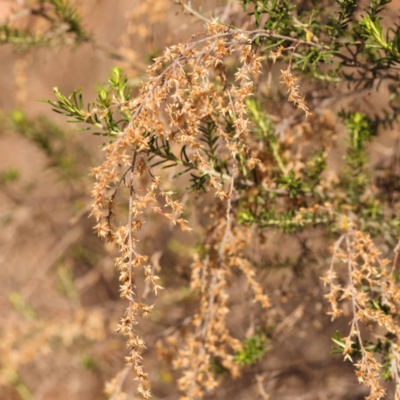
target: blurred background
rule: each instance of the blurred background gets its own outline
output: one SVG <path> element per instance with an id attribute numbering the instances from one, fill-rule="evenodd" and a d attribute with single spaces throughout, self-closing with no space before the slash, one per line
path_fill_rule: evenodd
<path id="1" fill-rule="evenodd" d="M 119 299 L 119 286 L 113 263 L 116 249 L 97 238 L 93 231 L 94 220 L 89 218 L 91 183 L 89 170 L 102 162 L 102 138 L 77 130 L 38 99 L 54 99 L 52 88 L 57 86 L 63 94 L 83 87 L 85 101 L 92 101 L 98 87 L 106 83 L 112 67 L 117 65 L 125 70 L 133 87 L 139 87 L 147 64 L 168 45 L 189 39 L 190 35 L 203 29 L 204 23 L 186 14 L 180 5 L 168 0 L 84 0 L 74 2 L 83 16 L 83 26 L 96 40 L 89 43 L 39 47 L 28 50 L 7 44 L 0 46 L 0 217 L 0 400 L 98 400 L 107 398 L 107 382 L 114 380 L 130 399 L 136 398 L 134 377 L 124 365 L 125 348 L 124 339 L 114 331 L 126 307 Z M 330 323 L 317 268 L 296 269 L 296 258 L 302 254 L 301 240 L 284 239 L 277 234 L 269 237 L 268 259 L 280 260 L 281 268 L 263 270 L 259 277 L 270 297 L 280 300 L 279 346 L 269 349 L 260 362 L 245 369 L 242 376 L 235 380 L 221 375 L 222 385 L 208 399 L 267 399 L 271 392 L 271 399 L 362 399 L 368 392 L 358 384 L 353 369 L 339 356 L 330 355 L 331 344 L 330 337 L 339 325 Z M 153 219 L 141 231 L 141 247 L 161 269 L 163 291 L 157 299 L 154 314 L 140 325 L 140 331 L 147 344 L 144 363 L 149 374 L 154 399 L 179 399 L 176 382 L 180 375 L 174 372 L 166 354 L 161 362 L 156 353 L 163 353 L 162 340 L 176 329 L 185 329 L 196 306 L 196 299 L 189 289 L 191 248 L 200 240 L 204 227 L 201 217 L 191 219 L 195 234 L 183 235 L 161 220 Z M 251 19 L 240 13 L 241 6 L 233 0 L 193 1 L 193 7 L 210 16 L 214 14 L 243 26 L 252 26 Z M 46 24 L 40 16 L 21 14 L 26 5 L 24 1 L 0 0 L 0 24 L 17 15 L 18 23 L 40 33 L 46 30 Z M 231 327 L 243 336 L 248 328 L 238 321 L 249 311 L 243 297 L 247 284 L 241 280 L 231 290 L 232 314 Z M 378 163 L 397 139 L 397 132 L 388 131 L 381 138 L 374 162 Z M 333 110 L 328 107 L 325 113 L 327 130 L 338 133 Z M 329 258 L 329 249 L 322 245 L 315 250 L 323 266 Z M 185 201 L 193 210 L 207 206 L 194 197 Z M 370 99 L 376 105 L 388 94 L 382 91 Z M 276 69 L 269 86 L 285 94 L 285 88 L 277 89 Z M 179 194 L 185 193 L 179 182 L 170 185 Z M 399 8 L 399 2 L 392 2 L 393 11 Z M 116 400 L 124 397 L 116 393 L 112 398 Z"/>

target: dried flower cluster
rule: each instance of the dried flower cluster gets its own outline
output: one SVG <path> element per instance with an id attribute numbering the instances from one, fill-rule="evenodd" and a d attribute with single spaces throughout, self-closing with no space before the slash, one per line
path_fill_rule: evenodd
<path id="1" fill-rule="evenodd" d="M 218 363 L 230 373 L 232 377 L 236 377 L 240 374 L 239 365 L 234 359 L 233 354 L 241 350 L 242 344 L 230 331 L 226 326 L 227 315 L 230 311 L 227 287 L 237 269 L 241 271 L 246 277 L 253 293 L 252 297 L 266 310 L 270 307 L 269 297 L 264 294 L 261 286 L 255 278 L 255 272 L 245 253 L 246 248 L 252 240 L 249 230 L 238 226 L 232 227 L 229 216 L 226 221 L 223 217 L 209 229 L 208 238 L 205 249 L 206 254 L 203 259 L 198 254 L 192 266 L 192 278 L 191 283 L 192 289 L 198 291 L 200 295 L 200 307 L 193 319 L 194 331 L 185 337 L 185 346 L 178 350 L 173 363 L 174 367 L 183 371 L 183 375 L 178 382 L 180 389 L 185 393 L 184 400 L 202 398 L 205 393 L 213 390 L 218 384 L 214 369 L 215 363 Z"/>
<path id="2" fill-rule="evenodd" d="M 161 186 L 161 178 L 153 175 L 146 159 L 151 140 L 163 140 L 176 143 L 187 149 L 187 165 L 194 165 L 201 174 L 209 177 L 209 185 L 214 188 L 219 199 L 229 198 L 232 194 L 234 177 L 230 178 L 231 188 L 229 194 L 224 188 L 224 181 L 215 170 L 201 141 L 201 126 L 212 122 L 219 137 L 224 140 L 227 163 L 233 165 L 239 153 L 247 156 L 249 165 L 253 166 L 258 162 L 252 155 L 247 143 L 249 121 L 246 116 L 246 100 L 252 93 L 252 75 L 260 73 L 261 57 L 254 52 L 250 44 L 251 38 L 246 33 L 234 32 L 217 22 L 209 23 L 206 37 L 168 48 L 162 57 L 158 57 L 149 69 L 149 79 L 143 86 L 139 94 L 134 100 L 118 105 L 122 111 L 131 113 L 131 120 L 126 129 L 112 142 L 105 147 L 107 161 L 91 172 L 97 180 L 93 192 L 94 201 L 92 213 L 98 221 L 97 233 L 109 241 L 117 243 L 122 255 L 115 262 L 120 272 L 121 296 L 130 302 L 125 316 L 117 329 L 127 337 L 129 352 L 127 363 L 135 369 L 139 383 L 139 391 L 145 398 L 151 395 L 144 386 L 148 379 L 141 366 L 141 353 L 145 346 L 144 342 L 138 335 L 134 327 L 137 323 L 136 316 L 139 312 L 146 316 L 153 308 L 141 302 L 135 286 L 135 270 L 142 268 L 147 281 L 151 282 L 155 294 L 160 287 L 146 256 L 137 253 L 137 233 L 145 221 L 140 217 L 147 209 L 163 215 L 183 230 L 191 230 L 182 216 L 183 208 L 181 203 L 172 199 L 172 193 L 164 191 Z M 227 270 L 216 266 L 225 258 L 227 235 L 231 233 L 229 223 L 222 239 L 220 255 L 210 266 L 202 267 L 207 273 L 203 279 L 212 275 L 210 289 L 203 288 L 203 295 L 214 297 L 222 288 Z M 126 226 L 114 226 L 113 220 L 115 197 L 123 182 L 129 189 L 129 217 Z M 223 315 L 228 311 L 222 297 L 214 309 L 212 300 L 202 301 L 202 307 L 211 308 L 206 319 L 224 321 Z M 259 300 L 268 305 L 252 275 L 248 264 L 235 257 L 230 257 L 229 265 L 236 265 L 247 274 Z M 234 84 L 228 80 L 225 59 L 231 56 L 238 51 L 241 65 L 234 75 Z M 145 173 L 150 175 L 152 184 L 143 195 L 134 180 Z M 167 213 L 158 206 L 157 194 L 171 211 Z M 233 127 L 230 133 L 226 131 L 226 120 L 231 121 Z M 209 322 L 202 327 L 204 337 Z"/>
<path id="3" fill-rule="evenodd" d="M 398 312 L 400 296 L 400 288 L 394 276 L 394 262 L 392 267 L 387 259 L 381 259 L 381 253 L 368 235 L 356 229 L 353 224 L 345 219 L 342 225 L 344 232 L 334 245 L 333 257 L 330 269 L 323 280 L 330 288 L 330 292 L 326 296 L 332 307 L 332 319 L 336 319 L 344 313 L 347 305 L 352 319 L 349 334 L 344 340 L 343 347 L 343 355 L 354 363 L 358 380 L 371 390 L 367 400 L 376 400 L 381 398 L 385 395 L 385 391 L 380 382 L 383 359 L 380 363 L 374 356 L 371 350 L 366 346 L 361 323 L 370 330 L 374 325 L 384 328 L 386 335 L 391 336 L 391 373 L 397 379 L 398 375 L 398 345 L 400 329 L 395 318 Z M 339 261 L 347 267 L 347 284 L 340 284 L 338 280 L 339 272 L 335 266 L 335 261 Z M 358 359 L 353 360 L 353 354 L 358 347 L 359 351 Z M 378 337 L 385 341 L 385 335 L 381 333 Z"/>
<path id="4" fill-rule="evenodd" d="M 262 58 L 251 44 L 256 37 L 273 36 L 273 32 L 233 30 L 217 21 L 207 23 L 207 32 L 195 35 L 186 43 L 169 47 L 147 70 L 148 78 L 135 98 L 124 101 L 113 100 L 111 106 L 101 111 L 95 108 L 87 114 L 86 120 L 96 117 L 99 121 L 107 119 L 112 109 L 129 116 L 129 122 L 123 130 L 112 132 L 113 140 L 105 146 L 106 161 L 91 172 L 96 180 L 92 194 L 94 199 L 92 214 L 96 217 L 99 236 L 117 244 L 121 254 L 115 261 L 120 274 L 120 296 L 128 301 L 128 306 L 117 330 L 126 337 L 129 351 L 126 361 L 135 370 L 139 393 L 145 398 L 150 397 L 148 377 L 142 366 L 142 354 L 146 344 L 136 330 L 138 315 L 148 316 L 154 307 L 143 302 L 148 289 L 140 293 L 136 283 L 137 270 L 142 269 L 144 278 L 156 294 L 161 287 L 154 269 L 147 256 L 140 254 L 138 234 L 148 211 L 162 215 L 186 232 L 191 230 L 183 216 L 184 205 L 173 198 L 173 192 L 164 190 L 161 177 L 155 174 L 150 162 L 156 155 L 173 161 L 172 167 L 179 164 L 188 171 L 196 170 L 200 189 L 206 185 L 215 191 L 215 196 L 227 204 L 214 207 L 214 217 L 218 220 L 208 228 L 204 254 L 197 255 L 192 266 L 191 288 L 199 293 L 200 308 L 193 318 L 193 332 L 186 335 L 183 348 L 176 348 L 177 336 L 168 339 L 176 352 L 174 367 L 184 372 L 178 383 L 187 400 L 201 398 L 219 384 L 214 371 L 216 363 L 234 377 L 239 375 L 239 367 L 233 356 L 241 350 L 241 343 L 229 330 L 226 323 L 229 310 L 227 286 L 235 268 L 244 273 L 257 301 L 267 310 L 271 305 L 256 278 L 245 248 L 252 242 L 250 232 L 235 220 L 231 204 L 236 198 L 236 184 L 250 189 L 254 184 L 245 177 L 245 170 L 254 170 L 260 186 L 252 189 L 260 204 L 265 204 L 264 192 L 285 196 L 275 204 L 287 210 L 291 217 L 275 221 L 271 214 L 266 215 L 266 226 L 281 225 L 300 227 L 310 224 L 328 223 L 334 219 L 330 204 L 320 207 L 313 202 L 295 210 L 287 199 L 306 189 L 315 193 L 323 199 L 332 182 L 320 179 L 330 142 L 329 138 L 321 137 L 323 152 L 307 161 L 307 149 L 310 124 L 326 125 L 330 137 L 334 131 L 332 123 L 325 115 L 317 115 L 316 122 L 298 124 L 296 135 L 288 134 L 283 128 L 279 137 L 268 128 L 269 123 L 250 99 L 255 78 L 261 71 Z M 379 383 L 380 365 L 364 347 L 359 322 L 375 322 L 397 336 L 396 325 L 391 315 L 367 307 L 367 299 L 363 288 L 367 279 L 371 294 L 382 280 L 385 261 L 381 262 L 368 237 L 347 226 L 347 230 L 335 246 L 335 256 L 349 265 L 349 288 L 342 288 L 335 283 L 334 261 L 325 282 L 330 282 L 331 292 L 327 297 L 332 305 L 334 319 L 342 313 L 337 297 L 350 300 L 353 307 L 353 321 L 350 334 L 345 342 L 344 353 L 349 358 L 356 337 L 361 350 L 361 359 L 356 365 L 359 379 L 371 389 L 370 399 L 380 399 L 385 392 Z M 280 74 L 289 91 L 288 100 L 308 116 L 312 115 L 291 72 L 292 61 L 291 57 L 287 68 Z M 117 194 L 124 185 L 129 190 L 128 222 L 120 226 L 115 216 Z M 263 148 L 254 146 L 254 139 L 249 134 L 254 127 L 267 143 L 270 151 L 267 157 Z M 297 46 L 303 42 L 299 41 L 291 48 L 278 47 L 270 56 L 274 62 L 286 51 L 290 51 L 292 57 Z M 393 279 L 389 280 L 384 302 L 395 293 Z M 235 57 L 239 60 L 236 72 L 229 71 L 229 60 Z M 170 147 L 181 148 L 181 159 L 171 156 Z M 119 376 L 108 385 L 107 391 L 116 395 L 112 388 L 118 387 Z M 141 176 L 147 176 L 151 184 L 141 188 Z M 343 240 L 347 244 L 345 256 L 338 251 Z M 302 179 L 308 181 L 307 188 L 298 188 Z M 286 183 L 286 189 L 276 188 L 279 181 Z M 372 266 L 379 263 L 379 272 Z M 360 256 L 365 264 L 358 265 Z M 274 172 L 276 165 L 281 177 Z"/>

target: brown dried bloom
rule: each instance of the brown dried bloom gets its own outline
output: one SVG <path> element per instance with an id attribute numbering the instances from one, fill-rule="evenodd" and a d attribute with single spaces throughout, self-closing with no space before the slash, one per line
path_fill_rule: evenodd
<path id="1" fill-rule="evenodd" d="M 397 346 L 400 336 L 400 329 L 395 319 L 399 305 L 399 288 L 393 277 L 393 272 L 389 268 L 389 260 L 379 258 L 381 253 L 367 234 L 356 230 L 352 224 L 348 222 L 346 217 L 341 219 L 346 222 L 342 225 L 346 232 L 337 240 L 334 247 L 332 263 L 329 271 L 322 281 L 330 285 L 330 292 L 325 296 L 331 304 L 333 320 L 344 313 L 340 303 L 349 302 L 352 312 L 352 320 L 349 334 L 345 340 L 343 350 L 344 357 L 354 363 L 358 380 L 370 389 L 370 394 L 366 399 L 373 400 L 381 399 L 385 395 L 385 391 L 380 382 L 382 365 L 365 345 L 361 330 L 361 323 L 369 327 L 374 324 L 385 329 L 389 333 L 394 336 L 391 352 L 393 360 L 391 372 L 398 385 L 398 363 Z M 339 259 L 347 268 L 347 286 L 337 284 L 337 274 L 334 270 L 334 262 Z M 355 342 L 360 347 L 360 358 L 358 362 L 353 361 L 353 355 Z M 381 298 L 382 305 L 391 311 L 386 313 L 382 308 L 375 308 L 378 294 Z"/>
<path id="2" fill-rule="evenodd" d="M 140 301 L 135 284 L 135 273 L 140 268 L 156 294 L 161 287 L 146 256 L 141 255 L 137 250 L 139 229 L 145 222 L 144 216 L 147 210 L 164 216 L 175 225 L 179 225 L 183 230 L 190 230 L 186 220 L 182 219 L 183 205 L 172 198 L 173 193 L 164 190 L 161 185 L 161 178 L 153 174 L 147 162 L 147 154 L 150 148 L 150 142 L 160 140 L 175 142 L 186 149 L 187 165 L 192 165 L 204 176 L 209 176 L 208 183 L 216 192 L 216 196 L 222 200 L 231 197 L 235 178 L 231 178 L 231 188 L 229 194 L 224 188 L 225 178 L 214 171 L 213 165 L 202 143 L 202 126 L 206 123 L 214 125 L 218 136 L 223 139 L 226 147 L 219 150 L 230 158 L 232 167 L 239 152 L 248 157 L 251 166 L 257 164 L 247 143 L 249 128 L 245 101 L 252 93 L 254 75 L 260 72 L 262 58 L 251 48 L 251 34 L 233 31 L 213 20 L 207 27 L 207 37 L 168 47 L 161 57 L 156 58 L 148 70 L 149 79 L 144 84 L 136 99 L 118 106 L 130 112 L 132 117 L 126 129 L 112 142 L 105 146 L 106 159 L 102 166 L 93 169 L 92 173 L 96 180 L 92 194 L 94 199 L 91 212 L 97 219 L 96 228 L 99 236 L 116 243 L 120 247 L 121 256 L 116 259 L 116 266 L 120 272 L 121 296 L 127 300 L 129 305 L 118 327 L 118 331 L 126 336 L 129 353 L 125 361 L 136 371 L 139 392 L 146 398 L 150 396 L 147 386 L 148 378 L 141 365 L 141 354 L 146 345 L 135 330 L 138 314 L 148 315 L 152 308 Z M 267 308 L 268 303 L 254 277 L 250 265 L 239 257 L 230 257 L 229 263 L 225 260 L 227 248 L 227 237 L 231 224 L 227 222 L 226 233 L 221 237 L 221 223 L 216 227 L 215 240 L 222 240 L 221 249 L 217 258 L 204 262 L 198 260 L 194 265 L 212 275 L 210 286 L 203 295 L 208 299 L 201 305 L 211 310 L 201 309 L 194 322 L 201 326 L 202 337 L 214 337 L 216 333 L 224 345 L 209 344 L 216 356 L 226 354 L 222 349 L 228 341 L 235 347 L 239 346 L 228 334 L 222 325 L 212 334 L 210 321 L 223 320 L 228 310 L 223 290 L 228 272 L 228 266 L 237 266 L 246 274 L 258 300 Z M 129 189 L 129 216 L 126 225 L 115 225 L 115 197 L 123 182 Z M 228 81 L 224 58 L 237 54 L 240 64 L 232 82 Z M 150 175 L 151 185 L 143 191 L 139 190 L 137 179 L 146 173 Z M 231 356 L 223 360 L 234 375 L 238 373 Z M 210 374 L 204 374 L 205 386 L 210 387 L 216 383 Z M 192 344 L 188 343 L 189 353 L 200 344 L 194 338 Z M 164 211 L 158 204 L 157 196 L 162 199 L 169 212 Z M 226 120 L 232 120 L 233 131 L 226 131 Z M 199 365 L 206 362 L 209 356 L 207 351 Z M 207 315 L 205 324 L 198 321 L 202 315 Z M 214 304 L 209 297 L 215 298 L 217 294 L 219 301 Z M 220 269 L 221 261 L 226 267 Z"/>
<path id="3" fill-rule="evenodd" d="M 192 288 L 199 292 L 200 297 L 199 301 L 200 307 L 193 319 L 194 332 L 189 334 L 185 339 L 185 347 L 178 351 L 178 355 L 174 360 L 174 367 L 183 370 L 183 375 L 178 383 L 180 388 L 185 394 L 184 399 L 201 399 L 205 393 L 212 391 L 218 384 L 216 377 L 213 371 L 213 362 L 218 359 L 221 364 L 234 378 L 240 374 L 239 365 L 234 361 L 233 353 L 241 349 L 241 342 L 233 336 L 227 327 L 226 322 L 229 311 L 229 296 L 226 289 L 234 268 L 241 270 L 246 277 L 256 299 L 265 310 L 269 309 L 270 303 L 268 296 L 264 294 L 261 286 L 256 280 L 254 270 L 246 256 L 245 249 L 251 241 L 251 236 L 248 229 L 242 226 L 232 226 L 231 218 L 225 219 L 221 217 L 217 223 L 211 227 L 208 233 L 207 248 L 207 254 L 203 260 L 198 254 L 192 266 Z"/>
<path id="4" fill-rule="evenodd" d="M 288 100 L 294 104 L 298 108 L 304 111 L 306 117 L 313 116 L 309 109 L 305 101 L 304 96 L 301 95 L 299 91 L 299 86 L 296 84 L 297 80 L 291 73 L 290 64 L 287 69 L 281 71 L 281 76 L 288 89 L 289 97 L 288 95 Z"/>

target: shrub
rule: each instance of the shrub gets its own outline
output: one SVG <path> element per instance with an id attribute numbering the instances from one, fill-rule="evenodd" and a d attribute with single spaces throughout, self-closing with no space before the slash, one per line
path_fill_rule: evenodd
<path id="1" fill-rule="evenodd" d="M 96 234 L 120 248 L 115 263 L 120 282 L 120 295 L 128 304 L 117 330 L 125 336 L 128 349 L 126 363 L 135 370 L 139 393 L 150 398 L 149 378 L 141 363 L 147 340 L 140 335 L 140 315 L 147 317 L 155 306 L 146 300 L 150 289 L 162 298 L 159 272 L 140 244 L 140 230 L 153 214 L 190 233 L 192 213 L 203 213 L 204 232 L 192 258 L 190 288 L 197 296 L 197 308 L 190 317 L 190 326 L 179 327 L 157 344 L 162 357 L 172 360 L 173 367 L 182 371 L 178 384 L 186 399 L 202 398 L 219 386 L 221 375 L 239 376 L 241 369 L 262 359 L 267 347 L 273 348 L 288 321 L 279 321 L 279 300 L 259 278 L 259 271 L 293 263 L 291 245 L 280 247 L 278 257 L 268 257 L 268 244 L 274 232 L 299 243 L 302 248 L 292 268 L 298 272 L 328 264 L 315 250 L 322 241 L 326 249 L 332 243 L 331 263 L 321 275 L 333 320 L 343 316 L 350 321 L 350 329 L 332 334 L 333 352 L 342 354 L 354 366 L 358 380 L 369 388 L 369 399 L 381 399 L 386 393 L 379 377 L 395 380 L 397 399 L 400 395 L 398 306 L 400 297 L 397 268 L 399 220 L 397 216 L 398 192 L 397 149 L 381 168 L 372 168 L 373 143 L 378 143 L 383 128 L 396 126 L 398 115 L 398 64 L 400 60 L 400 27 L 386 28 L 388 0 L 361 2 L 350 0 L 327 2 L 253 1 L 242 0 L 242 12 L 227 5 L 221 19 L 208 17 L 182 1 L 179 7 L 206 25 L 185 41 L 170 45 L 152 59 L 138 88 L 118 66 L 112 69 L 107 86 L 99 88 L 95 101 L 85 104 L 81 88 L 65 95 L 55 87 L 53 100 L 47 100 L 53 110 L 105 137 L 103 164 L 91 170 L 94 180 L 91 215 L 96 219 Z M 42 1 L 37 15 L 52 16 L 51 33 L 60 22 L 68 28 L 59 37 L 59 43 L 78 43 L 95 41 L 83 28 L 77 12 L 67 2 Z M 245 320 L 238 325 L 229 324 L 230 288 L 243 274 L 247 278 L 250 303 L 258 302 L 258 334 L 253 325 L 244 337 Z M 28 32 L 4 25 L 3 41 L 28 46 L 51 43 Z M 372 110 L 365 94 L 385 90 L 389 100 L 377 111 Z M 112 399 L 120 393 L 119 376 L 106 387 Z M 279 81 L 286 94 L 270 82 Z M 196 199 L 191 207 L 186 204 L 190 198 Z M 180 198 L 174 193 L 179 184 Z"/>

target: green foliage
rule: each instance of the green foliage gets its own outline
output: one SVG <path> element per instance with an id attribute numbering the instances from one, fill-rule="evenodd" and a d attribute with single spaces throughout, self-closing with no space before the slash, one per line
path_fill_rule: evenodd
<path id="1" fill-rule="evenodd" d="M 171 148 L 169 141 L 164 139 L 160 139 L 153 136 L 149 143 L 150 148 L 148 152 L 149 156 L 148 161 L 158 160 L 149 165 L 153 167 L 159 165 L 164 169 L 175 167 L 184 167 L 173 176 L 175 178 L 189 172 L 191 183 L 189 187 L 190 191 L 206 190 L 206 184 L 210 175 L 209 173 L 200 173 L 198 170 L 198 164 L 191 161 L 187 153 L 188 148 L 187 145 L 182 146 L 179 155 L 175 155 Z M 200 139 L 204 144 L 204 152 L 210 161 L 212 168 L 211 173 L 217 176 L 223 176 L 229 173 L 226 160 L 222 160 L 218 153 L 218 145 L 219 137 L 216 135 L 215 126 L 211 121 L 207 121 L 198 127 L 202 135 Z"/>
<path id="2" fill-rule="evenodd" d="M 320 151 L 314 151 L 312 156 L 308 160 L 304 169 L 306 191 L 314 192 L 314 190 L 321 180 L 321 175 L 326 168 L 327 156 L 322 150 Z"/>
<path id="3" fill-rule="evenodd" d="M 210 369 L 214 376 L 218 378 L 221 377 L 227 376 L 229 374 L 229 370 L 225 367 L 223 365 L 220 359 L 216 358 L 212 360 Z"/>
<path id="4" fill-rule="evenodd" d="M 127 86 L 127 78 L 119 67 L 114 67 L 111 74 L 108 87 L 97 89 L 97 99 L 85 107 L 83 100 L 82 89 L 74 90 L 68 97 L 64 95 L 55 86 L 54 91 L 57 101 L 41 100 L 53 105 L 53 111 L 66 116 L 72 118 L 69 122 L 84 123 L 91 125 L 97 130 L 93 133 L 96 135 L 115 137 L 122 133 L 129 121 L 130 117 L 129 112 L 123 109 L 125 103 L 130 100 L 130 90 Z M 114 119 L 114 108 L 118 108 L 118 119 Z"/>
<path id="5" fill-rule="evenodd" d="M 238 218 L 241 223 L 256 224 L 261 228 L 274 228 L 279 229 L 286 233 L 294 232 L 295 230 L 302 229 L 308 226 L 327 225 L 333 222 L 334 218 L 326 214 L 319 215 L 315 213 L 291 210 L 284 212 L 278 212 L 275 210 L 269 210 L 263 209 L 257 214 L 254 213 L 250 210 L 242 210 L 238 212 Z"/>
<path id="6" fill-rule="evenodd" d="M 336 11 L 334 17 L 330 17 L 329 20 L 330 24 L 327 25 L 327 30 L 332 41 L 335 42 L 338 37 L 343 34 L 343 33 L 353 21 L 353 18 L 357 8 L 357 4 L 355 0 L 336 0 L 336 3 L 339 7 L 339 11 Z"/>
<path id="7" fill-rule="evenodd" d="M 85 106 L 81 89 L 74 90 L 69 96 L 63 95 L 56 87 L 53 92 L 58 100 L 41 100 L 52 105 L 54 111 L 70 118 L 69 122 L 92 125 L 87 130 L 94 128 L 94 134 L 113 138 L 120 136 L 130 121 L 131 116 L 124 106 L 131 100 L 131 90 L 128 85 L 127 77 L 122 72 L 121 68 L 113 67 L 109 82 L 109 86 L 97 89 L 97 100 Z M 169 141 L 152 135 L 150 131 L 146 134 L 149 139 L 148 163 L 151 167 L 161 165 L 163 169 L 182 167 L 173 177 L 177 177 L 190 172 L 190 190 L 204 190 L 211 173 L 217 176 L 225 176 L 228 172 L 226 160 L 222 159 L 218 153 L 218 144 L 219 138 L 216 134 L 214 124 L 210 121 L 206 121 L 199 128 L 202 135 L 201 140 L 204 144 L 204 152 L 210 161 L 213 169 L 210 173 L 199 173 L 197 164 L 190 161 L 187 152 L 187 146 L 183 146 L 178 155 L 172 151 Z M 245 158 L 240 163 L 242 171 L 244 168 Z M 231 121 L 227 121 L 227 125 L 231 125 Z"/>
<path id="8" fill-rule="evenodd" d="M 286 0 L 265 0 L 261 1 L 255 0 L 242 0 L 244 12 L 248 10 L 249 5 L 253 5 L 254 11 L 248 14 L 254 15 L 256 24 L 259 29 L 260 25 L 260 19 L 261 15 L 266 14 L 269 16 L 268 21 L 264 24 L 263 29 L 275 30 L 282 34 L 288 34 L 293 27 L 291 23 L 293 20 L 290 12 L 296 8 L 292 1 Z"/>
<path id="9" fill-rule="evenodd" d="M 271 120 L 266 112 L 262 112 L 260 103 L 255 99 L 250 98 L 246 103 L 248 110 L 250 119 L 251 119 L 255 126 L 254 129 L 254 133 L 258 139 L 262 141 L 269 149 L 280 171 L 284 175 L 286 175 L 286 168 L 284 164 L 284 160 L 282 158 L 282 151 L 279 140 L 274 132 L 274 126 Z"/>
<path id="10" fill-rule="evenodd" d="M 76 303 L 79 302 L 79 296 L 75 285 L 74 280 L 71 269 L 64 265 L 60 265 L 56 270 L 58 280 L 57 285 L 59 291 L 74 302 Z"/>
<path id="11" fill-rule="evenodd" d="M 11 114 L 10 123 L 11 127 L 15 132 L 28 139 L 38 147 L 47 156 L 50 161 L 49 167 L 56 168 L 64 179 L 71 178 L 77 178 L 84 175 L 79 169 L 78 160 L 81 157 L 88 157 L 86 150 L 78 143 L 74 141 L 72 137 L 58 125 L 44 117 L 39 117 L 32 119 L 27 118 L 24 112 L 20 110 L 16 110 Z"/>
<path id="12" fill-rule="evenodd" d="M 81 356 L 80 362 L 84 369 L 85 368 L 87 370 L 94 371 L 98 370 L 98 366 L 95 358 L 90 354 L 85 354 Z"/>
<path id="13" fill-rule="evenodd" d="M 28 29 L 23 29 L 14 26 L 10 23 L 0 25 L 0 44 L 12 44 L 16 49 L 25 50 L 37 46 L 48 46 L 73 44 L 77 45 L 92 40 L 90 34 L 83 28 L 82 17 L 69 0 L 39 0 L 25 7 L 31 12 L 29 14 L 42 19 L 49 26 L 45 33 L 38 34 Z"/>
<path id="14" fill-rule="evenodd" d="M 13 387 L 18 394 L 22 400 L 34 400 L 34 396 L 30 391 L 23 381 L 18 373 L 11 371 L 10 370 L 8 378 Z"/>
<path id="15" fill-rule="evenodd" d="M 54 13 L 58 18 L 58 22 L 67 24 L 68 28 L 67 32 L 75 34 L 76 38 L 78 42 L 89 40 L 89 36 L 82 26 L 82 17 L 79 13 L 71 4 L 69 0 L 47 0 L 48 3 L 54 5 Z M 42 1 L 42 7 L 46 0 Z"/>
<path id="16" fill-rule="evenodd" d="M 345 82 L 357 88 L 371 88 L 375 81 L 381 82 L 385 80 L 397 81 L 396 75 L 390 70 L 399 59 L 400 28 L 396 27 L 393 33 L 390 28 L 384 33 L 380 21 L 381 15 L 387 11 L 385 7 L 391 0 L 370 1 L 368 9 L 360 10 L 359 4 L 354 0 L 335 0 L 334 2 L 314 1 L 296 7 L 293 2 L 284 0 L 242 0 L 244 10 L 253 10 L 249 14 L 254 16 L 255 25 L 259 28 L 270 30 L 277 34 L 308 42 L 314 42 L 316 46 L 297 47 L 294 57 L 289 51 L 284 57 L 286 61 L 291 63 L 293 68 L 301 70 L 307 75 L 317 80 L 330 83 Z M 278 45 L 290 46 L 291 42 L 266 37 L 262 39 L 257 38 L 257 42 L 266 52 Z M 356 10 L 362 11 L 362 19 L 358 18 Z M 261 16 L 266 22 L 261 26 Z"/>
<path id="17" fill-rule="evenodd" d="M 301 179 L 296 177 L 295 173 L 293 171 L 289 171 L 287 174 L 283 175 L 277 179 L 277 181 L 280 187 L 288 189 L 288 193 L 290 199 L 298 195 L 302 194 L 302 188 L 303 184 Z"/>
<path id="18" fill-rule="evenodd" d="M 37 314 L 33 308 L 28 304 L 20 293 L 16 292 L 12 292 L 9 296 L 9 300 L 14 308 L 21 314 L 24 318 L 32 320 L 37 319 Z"/>
<path id="19" fill-rule="evenodd" d="M 13 182 L 18 180 L 20 176 L 20 174 L 19 170 L 13 168 L 9 168 L 2 171 L 0 171 L 0 186 L 8 185 L 9 184 Z"/>
<path id="20" fill-rule="evenodd" d="M 249 337 L 244 341 L 242 350 L 237 352 L 234 358 L 237 363 L 242 366 L 247 365 L 252 365 L 256 363 L 262 359 L 267 350 L 267 346 L 268 342 L 267 338 L 264 333 L 260 332 L 255 335 Z"/>
<path id="21" fill-rule="evenodd" d="M 392 57 L 389 62 L 391 63 L 399 60 L 400 56 L 400 28 L 395 32 L 393 40 L 390 37 L 390 28 L 388 28 L 385 36 L 378 16 L 373 21 L 370 16 L 367 16 L 359 22 L 363 30 L 363 36 L 369 41 L 373 43 L 366 46 L 382 50 Z"/>
<path id="22" fill-rule="evenodd" d="M 351 204 L 361 204 L 363 195 L 369 182 L 368 165 L 368 154 L 366 146 L 372 137 L 376 135 L 376 128 L 370 118 L 359 112 L 351 113 L 342 112 L 340 115 L 344 121 L 347 128 L 349 137 L 348 142 L 347 153 L 345 157 L 345 166 L 343 180 L 343 184 L 347 192 Z"/>
<path id="23" fill-rule="evenodd" d="M 243 199 L 237 215 L 240 223 L 255 224 L 261 227 L 281 228 L 285 233 L 311 225 L 328 224 L 333 220 L 327 216 L 296 209 L 282 210 L 280 205 L 282 198 L 287 198 L 302 202 L 308 194 L 310 199 L 319 200 L 319 195 L 314 191 L 321 182 L 322 174 L 326 167 L 326 155 L 322 150 L 314 151 L 301 171 L 301 176 L 296 175 L 293 171 L 288 171 L 289 160 L 284 155 L 285 150 L 281 142 L 275 133 L 275 126 L 266 111 L 262 110 L 260 102 L 255 99 L 250 99 L 247 103 L 249 117 L 254 124 L 253 131 L 254 135 L 261 143 L 264 149 L 268 151 L 271 162 L 271 179 L 277 184 L 277 190 L 267 191 L 264 186 L 258 185 L 254 197 Z M 248 179 L 253 179 L 257 186 L 257 174 L 247 175 Z M 302 205 L 307 206 L 304 201 Z"/>
<path id="24" fill-rule="evenodd" d="M 46 45 L 46 40 L 39 36 L 29 33 L 31 32 L 19 30 L 15 28 L 10 27 L 6 25 L 2 25 L 4 26 L 0 26 L 0 44 L 11 44 L 18 48 L 25 49 L 33 46 L 42 45 Z"/>
<path id="25" fill-rule="evenodd" d="M 382 339 L 380 338 L 374 341 L 363 341 L 363 347 L 366 351 L 374 354 L 378 354 L 381 358 L 382 367 L 381 376 L 386 380 L 392 379 L 391 364 L 391 347 L 393 344 L 389 333 L 386 338 Z M 358 337 L 355 337 L 351 348 L 351 352 L 344 357 L 352 364 L 357 362 L 363 358 L 362 349 Z M 334 335 L 331 339 L 334 343 L 331 352 L 333 354 L 343 354 L 345 347 L 345 340 L 342 336 L 339 331 L 336 331 Z"/>

